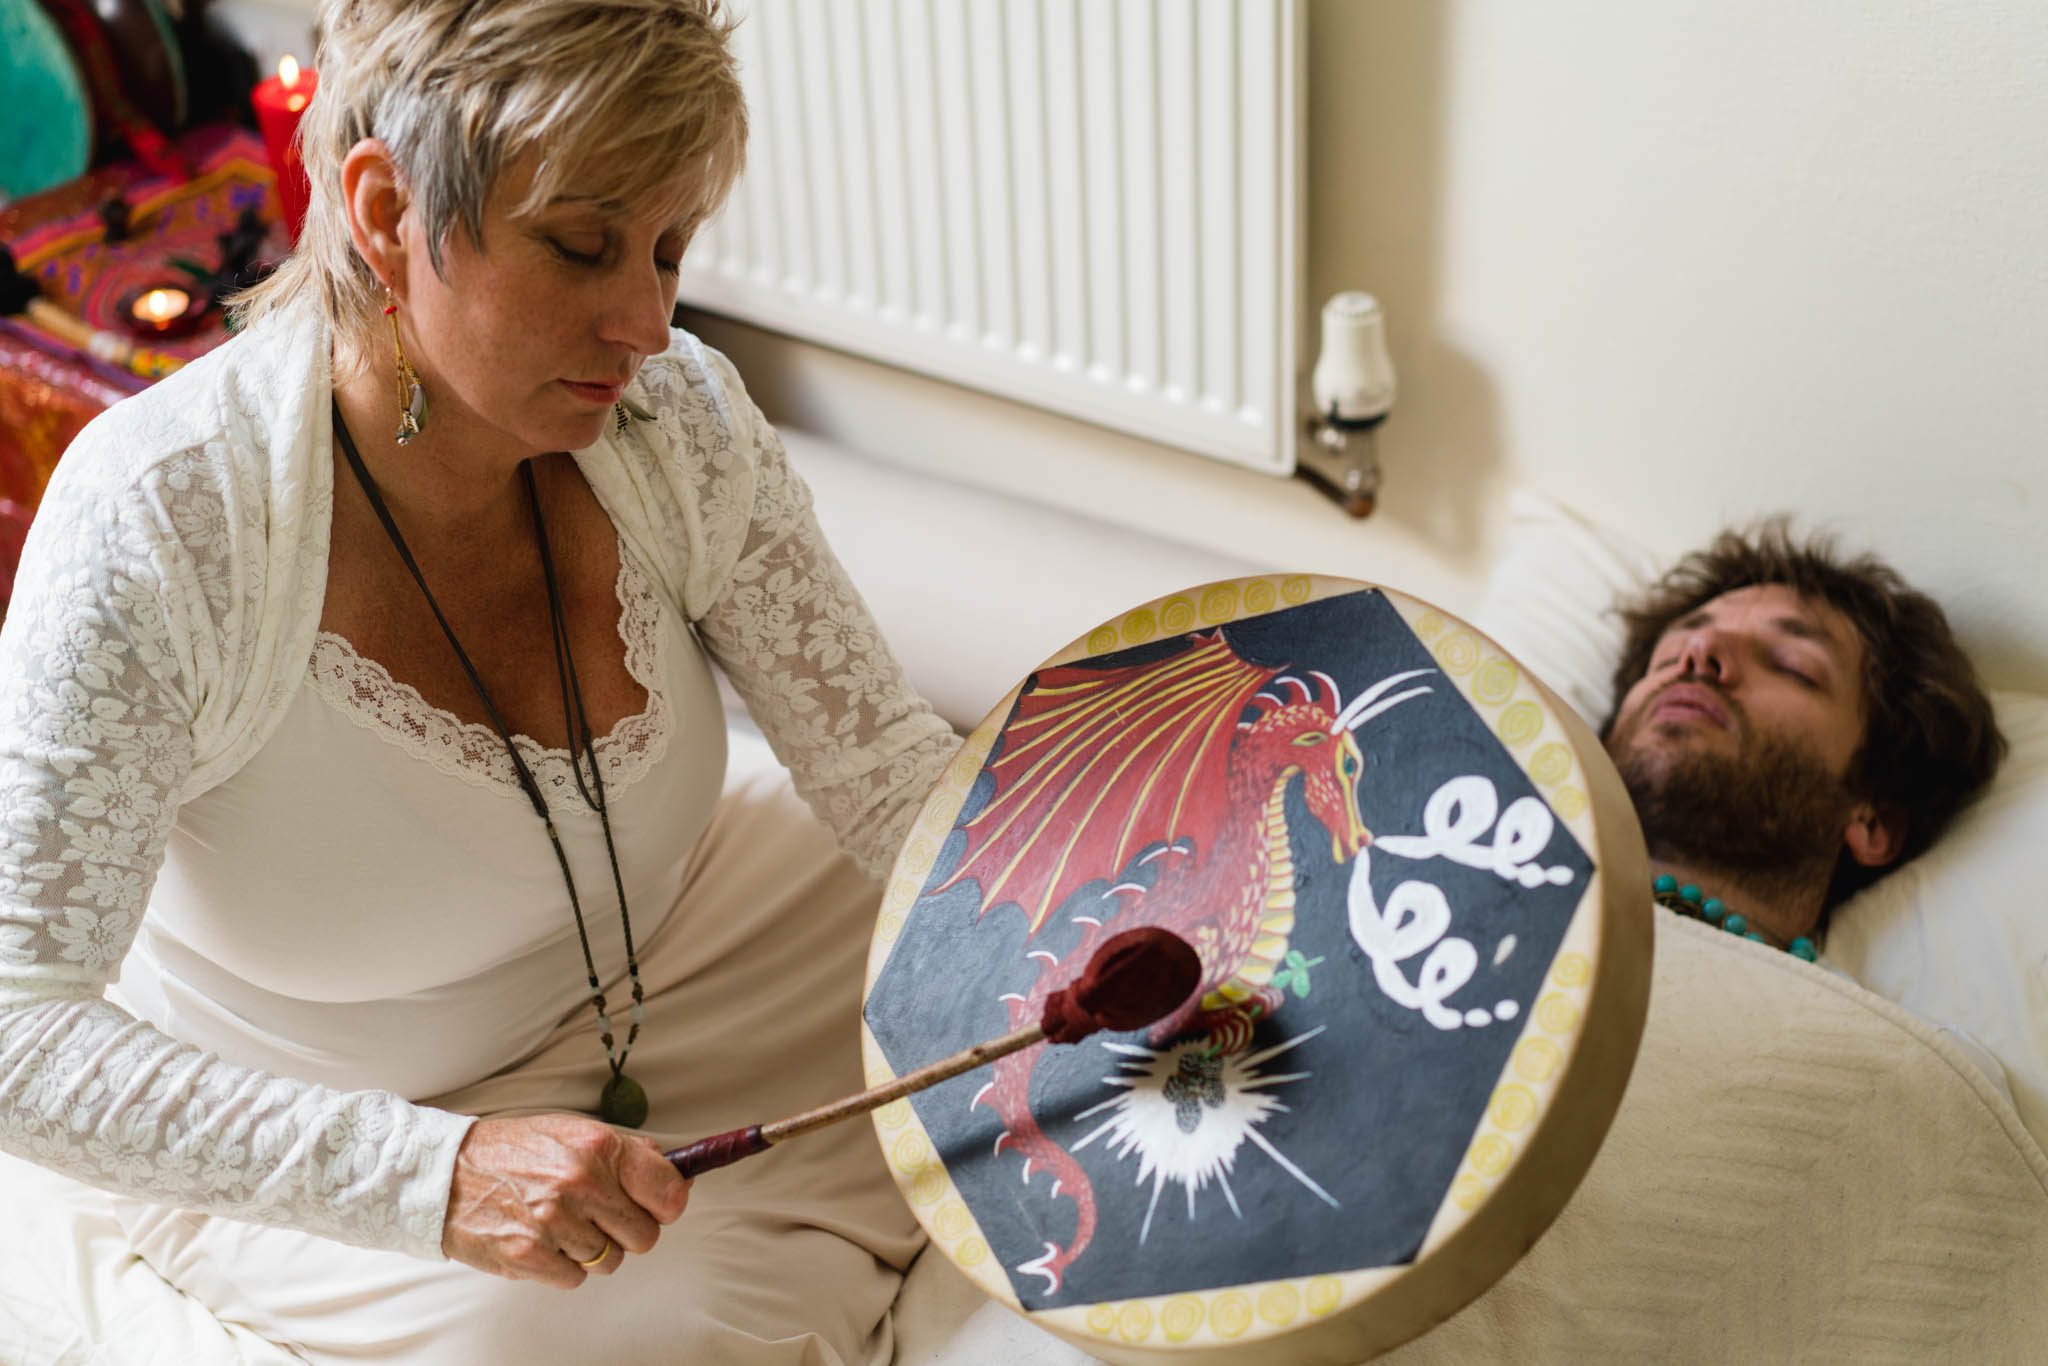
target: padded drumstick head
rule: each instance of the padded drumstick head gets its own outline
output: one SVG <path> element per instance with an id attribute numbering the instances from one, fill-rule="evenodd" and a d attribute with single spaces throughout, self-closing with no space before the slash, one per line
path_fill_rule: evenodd
<path id="1" fill-rule="evenodd" d="M 1149 926 L 1126 931 L 1106 940 L 1075 983 L 1047 997 L 1041 1021 L 1046 1038 L 1053 1043 L 1076 1043 L 1100 1030 L 1129 1031 L 1149 1025 L 1178 1009 L 1200 984 L 1201 966 L 1197 954 L 1185 940 L 1165 929 Z"/>

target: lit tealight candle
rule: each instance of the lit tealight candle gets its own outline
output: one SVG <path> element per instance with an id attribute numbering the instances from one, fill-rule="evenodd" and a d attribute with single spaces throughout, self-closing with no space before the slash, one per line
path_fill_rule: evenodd
<path id="1" fill-rule="evenodd" d="M 131 306 L 131 314 L 136 321 L 154 329 L 163 329 L 183 316 L 191 302 L 189 293 L 175 288 L 156 288 L 147 291 L 138 297 Z"/>

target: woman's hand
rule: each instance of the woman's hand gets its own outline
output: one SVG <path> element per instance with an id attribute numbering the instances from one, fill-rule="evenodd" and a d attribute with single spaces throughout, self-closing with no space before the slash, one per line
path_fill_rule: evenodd
<path id="1" fill-rule="evenodd" d="M 590 1273 L 610 1275 L 623 1263 L 625 1252 L 645 1253 L 655 1245 L 661 1226 L 674 1222 L 685 1209 L 689 1187 L 651 1140 L 624 1135 L 597 1120 L 566 1114 L 481 1120 L 471 1127 L 458 1152 L 443 1238 L 443 1251 L 454 1260 L 508 1278 L 537 1280 L 562 1288 L 579 1287 Z"/>

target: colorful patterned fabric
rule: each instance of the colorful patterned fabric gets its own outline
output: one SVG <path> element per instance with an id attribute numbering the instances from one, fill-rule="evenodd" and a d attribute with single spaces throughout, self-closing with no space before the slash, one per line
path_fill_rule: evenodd
<path id="1" fill-rule="evenodd" d="M 116 163 L 0 210 L 0 238 L 50 301 L 100 329 L 122 333 L 122 303 L 138 290 L 162 283 L 193 290 L 193 279 L 173 263 L 182 259 L 213 267 L 221 258 L 220 236 L 231 231 L 244 208 L 255 208 L 272 230 L 266 248 L 279 257 L 290 249 L 276 218 L 274 179 L 260 138 L 252 131 L 229 124 L 196 129 L 179 139 L 179 149 L 197 173 L 186 182 L 158 175 L 136 162 Z M 87 355 L 20 318 L 0 319 L 0 494 L 33 511 L 59 457 L 85 423 L 112 402 L 147 387 L 148 381 Z M 199 329 L 179 339 L 148 341 L 151 347 L 188 360 L 204 354 L 227 337 L 217 308 Z M 130 207 L 131 237 L 110 243 L 98 206 L 118 192 Z"/>

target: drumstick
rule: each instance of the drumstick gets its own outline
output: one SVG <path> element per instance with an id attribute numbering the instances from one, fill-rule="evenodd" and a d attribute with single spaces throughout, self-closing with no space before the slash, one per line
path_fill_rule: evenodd
<path id="1" fill-rule="evenodd" d="M 1147 1026 L 1181 1006 L 1199 983 L 1201 970 L 1196 952 L 1181 938 L 1159 927 L 1140 927 L 1105 940 L 1075 983 L 1048 996 L 1039 1022 L 976 1045 L 856 1095 L 773 1122 L 708 1137 L 663 1154 L 686 1179 L 761 1152 L 769 1146 L 864 1113 L 1044 1040 L 1064 1044 L 1076 1043 L 1101 1030 L 1127 1031 Z"/>

